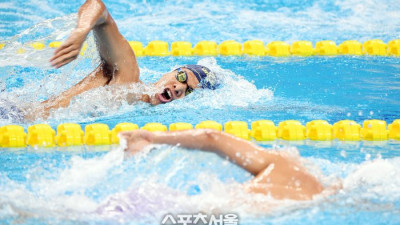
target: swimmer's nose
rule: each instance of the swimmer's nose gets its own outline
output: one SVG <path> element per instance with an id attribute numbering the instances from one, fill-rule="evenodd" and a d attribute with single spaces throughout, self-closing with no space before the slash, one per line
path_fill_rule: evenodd
<path id="1" fill-rule="evenodd" d="M 177 98 L 179 98 L 183 96 L 183 91 L 179 90 L 177 90 L 175 91 Z"/>
<path id="2" fill-rule="evenodd" d="M 175 86 L 174 84 L 174 89 L 173 93 L 174 93 L 173 95 L 174 99 L 177 99 L 182 97 L 184 92 L 183 92 L 182 88 L 177 88 L 176 84 Z"/>

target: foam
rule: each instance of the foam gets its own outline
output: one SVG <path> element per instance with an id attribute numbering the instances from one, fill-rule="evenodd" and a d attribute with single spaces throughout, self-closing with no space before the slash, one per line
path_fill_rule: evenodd
<path id="1" fill-rule="evenodd" d="M 343 185 L 345 190 L 351 191 L 355 190 L 359 191 L 360 189 L 366 191 L 360 192 L 360 195 L 369 198 L 376 198 L 377 196 L 383 200 L 396 200 L 400 199 L 400 194 L 399 190 L 400 184 L 400 159 L 399 157 L 391 159 L 376 159 L 372 161 L 368 161 L 360 165 L 355 172 L 351 174 L 344 180 Z"/>
<path id="2" fill-rule="evenodd" d="M 210 90 L 197 90 L 183 100 L 178 100 L 156 108 L 144 103 L 138 103 L 136 99 L 140 99 L 140 94 L 146 94 L 153 95 L 160 92 L 149 84 L 145 85 L 141 84 L 134 84 L 125 86 L 121 88 L 110 86 L 101 87 L 86 92 L 73 98 L 68 108 L 61 108 L 53 111 L 49 119 L 56 124 L 60 121 L 65 121 L 78 122 L 76 121 L 89 122 L 100 118 L 104 118 L 131 113 L 137 113 L 145 111 L 149 111 L 163 112 L 170 109 L 178 110 L 181 109 L 198 109 L 203 107 L 222 108 L 226 106 L 231 106 L 244 107 L 272 99 L 273 93 L 267 89 L 257 89 L 255 85 L 238 75 L 229 70 L 224 69 L 219 66 L 215 58 L 203 58 L 198 63 L 208 67 L 217 73 L 221 84 L 220 88 L 214 91 Z M 81 69 L 73 70 L 73 68 L 79 67 L 80 60 L 74 65 L 63 69 L 60 74 L 50 73 L 47 79 L 44 74 L 39 86 L 38 81 L 32 80 L 26 80 L 24 86 L 12 89 L 12 92 L 4 92 L 0 94 L 6 96 L 13 102 L 18 102 L 18 105 L 22 108 L 28 107 L 28 113 L 39 106 L 35 104 L 39 95 L 42 101 L 54 95 L 55 96 L 65 90 L 84 77 L 89 69 Z M 145 82 L 158 80 L 165 71 L 150 70 L 145 68 L 140 75 Z M 228 97 L 234 94 L 236 98 L 226 98 Z M 35 122 L 42 122 L 40 119 Z"/>
<path id="3" fill-rule="evenodd" d="M 8 179 L 5 174 L 1 174 L 0 191 L 0 213 L 6 217 L 14 215 L 48 219 L 53 218 L 61 220 L 73 218 L 79 221 L 102 221 L 106 220 L 122 223 L 127 221 L 146 222 L 158 221 L 165 213 L 201 212 L 208 213 L 235 212 L 240 214 L 242 219 L 249 220 L 262 215 L 278 221 L 278 215 L 285 215 L 285 219 L 290 219 L 300 210 L 316 210 L 320 207 L 336 207 L 344 202 L 347 207 L 352 207 L 354 202 L 370 201 L 387 202 L 395 202 L 399 200 L 399 158 L 373 160 L 359 164 L 340 162 L 333 162 L 317 158 L 307 158 L 308 168 L 315 173 L 316 164 L 321 166 L 325 175 L 317 174 L 327 187 L 338 182 L 337 177 L 344 176 L 342 189 L 335 195 L 319 198 L 307 203 L 301 203 L 294 201 L 278 201 L 268 196 L 243 192 L 240 184 L 252 177 L 232 163 L 222 163 L 226 161 L 211 153 L 185 150 L 175 146 L 159 145 L 152 147 L 154 151 L 124 159 L 123 146 L 110 152 L 97 157 L 89 158 L 74 156 L 67 160 L 65 168 L 53 167 L 50 171 L 41 170 L 39 163 L 26 174 L 31 178 L 26 182 L 19 182 Z M 292 154 L 298 154 L 295 148 L 280 148 L 279 151 L 286 151 Z M 173 159 L 175 164 L 169 164 Z M 99 192 L 99 196 L 92 193 Z"/>
<path id="4" fill-rule="evenodd" d="M 240 183 L 249 179 L 250 175 L 212 154 L 194 152 L 167 146 L 158 146 L 156 151 L 124 161 L 123 150 L 117 150 L 91 159 L 77 155 L 71 158 L 63 158 L 47 171 L 39 162 L 35 165 L 28 165 L 31 170 L 23 172 L 28 181 L 16 181 L 9 178 L 7 172 L 0 172 L 0 214 L 2 218 L 41 219 L 47 221 L 54 220 L 91 222 L 105 218 L 116 223 L 147 221 L 158 223 L 161 213 L 168 212 L 200 211 L 209 212 L 235 210 L 243 215 L 243 220 L 264 214 L 269 221 L 279 223 L 316 216 L 326 218 L 317 213 L 325 210 L 341 208 L 350 209 L 364 209 L 369 212 L 398 210 L 399 194 L 399 157 L 356 163 L 310 158 L 311 164 L 318 164 L 327 178 L 323 184 L 334 184 L 338 177 L 343 177 L 344 188 L 336 195 L 308 204 L 301 204 L 288 201 L 275 201 L 268 196 L 252 195 L 238 189 Z M 296 7 L 288 6 L 269 9 L 271 5 L 254 3 L 250 6 L 223 1 L 206 1 L 190 6 L 186 3 L 138 3 L 110 4 L 110 11 L 117 14 L 116 19 L 123 34 L 130 40 L 150 41 L 156 39 L 175 42 L 178 36 L 193 43 L 205 39 L 219 41 L 231 39 L 242 42 L 248 39 L 260 39 L 266 42 L 278 39 L 289 41 L 304 39 L 314 41 L 328 38 L 338 42 L 347 39 L 357 39 L 361 41 L 373 38 L 380 38 L 386 41 L 398 37 L 400 16 L 397 1 L 361 0 L 345 0 L 329 1 L 318 0 Z M 83 122 L 101 119 L 117 118 L 121 115 L 141 121 L 143 117 L 167 115 L 171 112 L 200 109 L 205 106 L 213 109 L 226 108 L 230 111 L 235 107 L 254 108 L 266 113 L 276 110 L 297 109 L 308 116 L 319 110 L 330 113 L 344 110 L 339 107 L 331 107 L 272 96 L 274 92 L 267 88 L 258 88 L 238 74 L 222 68 L 224 64 L 213 58 L 207 58 L 197 62 L 219 72 L 223 86 L 215 92 L 204 90 L 197 91 L 183 101 L 175 101 L 155 108 L 145 104 L 129 105 L 122 101 L 103 105 L 94 101 L 101 97 L 114 101 L 112 90 L 108 88 L 100 88 L 81 96 L 69 108 L 56 111 L 47 122 L 55 124 L 65 121 Z M 51 51 L 28 51 L 23 56 L 16 54 L 16 50 L 29 41 L 63 40 L 75 25 L 75 14 L 63 17 L 47 20 L 10 38 L 5 48 L 0 51 L 0 65 L 6 72 L 2 77 L 1 90 L 6 88 L 4 81 L 16 77 L 17 68 L 35 66 L 40 70 L 24 73 L 39 79 L 24 77 L 25 85 L 0 94 L 19 104 L 24 99 L 28 104 L 57 94 L 88 74 L 98 61 L 94 54 L 91 59 L 80 58 L 70 65 L 56 72 L 50 69 L 47 63 Z M 35 0 L 27 3 L 36 10 L 25 10 L 21 17 L 29 21 L 14 23 L 10 26 L 27 27 L 45 18 L 33 15 L 51 8 L 32 4 L 44 2 Z M 164 69 L 141 67 L 142 74 L 151 75 L 146 82 L 152 82 L 164 73 Z M 118 7 L 136 9 L 137 16 L 119 14 Z M 0 3 L 1 7 L 16 9 L 15 3 Z M 184 12 L 189 7 L 191 14 L 171 14 L 171 11 Z M 5 23 L 0 23 L 0 30 L 11 30 Z M 187 118 L 177 113 L 181 120 L 189 121 L 193 116 Z M 177 117 L 171 116 L 168 121 L 177 121 Z M 82 114 L 82 106 L 87 106 L 88 110 Z M 202 29 L 202 35 L 192 35 Z M 199 120 L 206 119 L 199 113 Z M 171 162 L 182 163 L 178 167 Z M 63 10 L 51 11 L 62 14 Z M 168 65 L 176 63 L 166 60 Z M 226 98 L 234 94 L 237 98 Z M 89 43 L 89 49 L 95 46 Z M 309 165 L 310 170 L 316 165 Z"/>

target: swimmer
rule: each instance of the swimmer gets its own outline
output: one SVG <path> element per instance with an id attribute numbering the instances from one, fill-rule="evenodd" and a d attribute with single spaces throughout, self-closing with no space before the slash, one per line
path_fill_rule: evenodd
<path id="1" fill-rule="evenodd" d="M 139 67 L 136 58 L 135 54 L 128 42 L 120 33 L 116 24 L 112 17 L 101 0 L 88 0 L 79 8 L 77 25 L 70 35 L 55 52 L 50 62 L 53 67 L 59 68 L 69 63 L 77 58 L 84 42 L 90 31 L 93 31 L 101 61 L 100 65 L 92 72 L 77 84 L 56 97 L 47 100 L 41 103 L 40 112 L 32 112 L 27 115 L 27 119 L 35 119 L 39 117 L 45 118 L 49 116 L 50 110 L 62 107 L 68 107 L 72 98 L 91 89 L 107 85 L 122 86 L 137 83 L 141 83 Z M 177 99 L 183 98 L 197 88 L 204 88 L 215 89 L 217 85 L 215 81 L 215 74 L 205 67 L 200 65 L 186 65 L 163 75 L 153 86 L 161 91 L 151 96 L 144 94 L 138 97 L 139 100 L 155 105 L 163 103 L 167 103 Z"/>
<path id="2" fill-rule="evenodd" d="M 140 151 L 145 147 L 151 144 L 161 144 L 178 145 L 187 148 L 213 152 L 229 159 L 254 175 L 254 178 L 244 185 L 245 190 L 250 192 L 270 195 L 276 199 L 311 200 L 314 196 L 322 193 L 325 190 L 319 180 L 308 172 L 304 166 L 295 158 L 283 152 L 272 150 L 267 150 L 253 143 L 236 137 L 229 134 L 209 129 L 201 129 L 197 130 L 191 130 L 167 132 L 151 132 L 144 130 L 139 130 L 120 133 L 120 137 L 127 140 L 127 147 L 126 151 L 132 154 Z"/>

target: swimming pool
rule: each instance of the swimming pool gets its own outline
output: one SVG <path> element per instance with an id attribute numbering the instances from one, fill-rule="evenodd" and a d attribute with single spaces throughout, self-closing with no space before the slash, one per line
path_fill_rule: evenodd
<path id="1" fill-rule="evenodd" d="M 324 175 L 323 182 L 327 184 L 335 183 L 337 178 L 343 178 L 344 190 L 328 199 L 319 199 L 309 203 L 278 202 L 263 196 L 247 194 L 237 190 L 238 184 L 251 178 L 250 174 L 210 153 L 195 152 L 177 147 L 160 146 L 148 155 L 125 159 L 121 151 L 107 151 L 117 149 L 118 145 L 44 148 L 4 149 L 0 150 L 0 217 L 2 223 L 19 222 L 25 224 L 88 224 L 159 224 L 166 213 L 229 212 L 238 213 L 242 224 L 400 224 L 400 198 L 400 145 L 398 141 L 368 142 L 312 141 L 290 142 L 280 140 L 260 144 L 286 151 L 297 151 L 306 158 L 313 173 Z M 115 99 L 109 89 L 104 88 L 84 94 L 68 108 L 57 111 L 46 121 L 17 121 L 25 128 L 32 124 L 47 123 L 54 128 L 59 124 L 69 122 L 85 125 L 98 122 L 108 124 L 112 129 L 117 123 L 128 121 L 142 126 L 148 122 L 160 122 L 167 125 L 174 122 L 187 122 L 194 125 L 204 120 L 214 120 L 222 124 L 233 119 L 249 122 L 266 118 L 277 123 L 291 118 L 304 123 L 316 119 L 323 119 L 332 124 L 342 119 L 352 119 L 359 123 L 369 119 L 381 119 L 389 123 L 400 118 L 400 81 L 399 58 L 394 57 L 348 56 L 326 57 L 244 57 L 138 57 L 142 79 L 146 82 L 154 82 L 164 73 L 180 65 L 200 62 L 220 72 L 222 87 L 214 92 L 204 90 L 193 93 L 185 99 L 154 107 L 143 103 L 131 104 Z M 292 4 L 281 1 L 209 1 L 194 3 L 183 1 L 105 2 L 127 39 L 147 43 L 156 39 L 170 42 L 184 40 L 194 44 L 202 40 L 222 41 L 232 39 L 242 43 L 247 40 L 258 39 L 267 43 L 274 40 L 292 41 L 303 40 L 315 42 L 328 39 L 340 43 L 345 40 L 354 39 L 362 42 L 372 39 L 381 39 L 385 42 L 398 38 L 400 9 L 396 1 L 298 1 Z M 47 64 L 52 49 L 37 51 L 29 49 L 23 54 L 18 54 L 19 44 L 38 40 L 46 42 L 63 39 L 74 26 L 74 13 L 81 4 L 58 1 L 33 1 L 0 2 L 0 40 L 8 40 L 9 47 L 0 50 L 0 98 L 20 104 L 32 104 L 61 92 L 90 72 L 99 60 L 93 52 L 93 41 L 89 40 L 88 57 L 81 57 L 74 63 L 60 70 L 51 69 Z M 13 123 L 8 120 L 0 120 L 1 126 Z"/>

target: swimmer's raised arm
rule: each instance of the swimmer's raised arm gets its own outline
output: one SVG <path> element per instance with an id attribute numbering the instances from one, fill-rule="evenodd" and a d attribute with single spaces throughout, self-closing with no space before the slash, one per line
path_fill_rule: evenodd
<path id="1" fill-rule="evenodd" d="M 57 68 L 58 68 L 72 61 L 78 57 L 82 45 L 90 31 L 93 30 L 100 56 L 103 62 L 102 64 L 104 76 L 111 78 L 113 83 L 118 83 L 139 82 L 139 69 L 135 55 L 129 44 L 119 31 L 117 25 L 101 0 L 88 0 L 79 8 L 77 26 L 66 41 L 55 51 L 54 55 L 50 60 L 51 64 Z"/>
<path id="2" fill-rule="evenodd" d="M 120 136 L 128 141 L 127 151 L 134 153 L 141 150 L 144 147 L 152 143 L 157 144 L 162 144 L 179 145 L 188 148 L 197 149 L 214 152 L 229 159 L 254 175 L 256 177 L 247 184 L 246 188 L 253 192 L 269 194 L 273 195 L 273 197 L 281 199 L 286 198 L 300 200 L 311 199 L 314 194 L 320 193 L 323 189 L 319 181 L 302 166 L 299 161 L 288 155 L 282 152 L 271 150 L 267 150 L 251 142 L 218 131 L 205 129 L 207 130 L 191 130 L 171 132 L 157 132 L 153 133 L 143 130 L 122 133 Z"/>
<path id="3" fill-rule="evenodd" d="M 101 0 L 88 0 L 79 8 L 77 25 L 66 41 L 54 52 L 54 56 L 50 59 L 51 65 L 57 68 L 64 66 L 78 57 L 82 46 L 88 34 L 92 29 L 96 39 L 97 47 L 102 61 L 96 69 L 77 84 L 59 95 L 43 102 L 40 107 L 32 110 L 27 110 L 25 118 L 31 120 L 48 117 L 50 110 L 62 107 L 66 107 L 69 105 L 71 98 L 91 89 L 110 84 L 120 84 L 141 82 L 139 79 L 139 69 L 134 52 L 125 38 L 121 35 L 115 22 Z"/>

